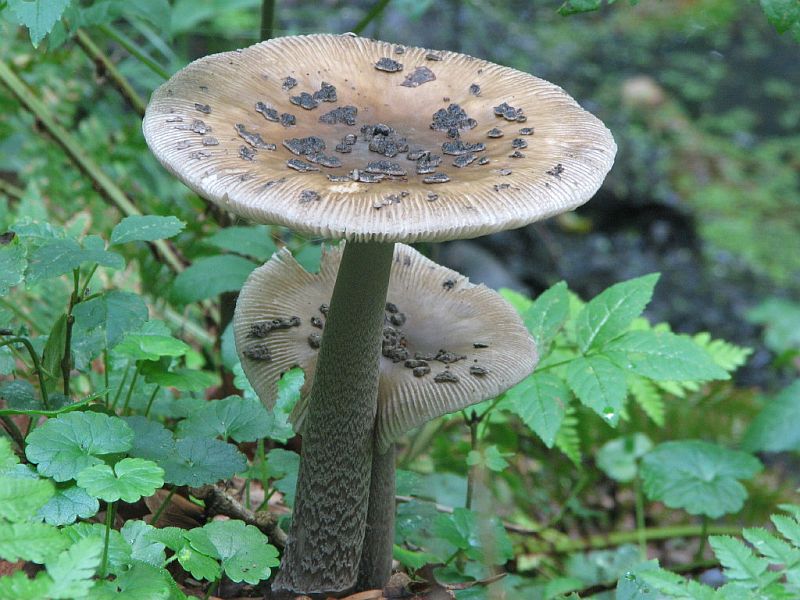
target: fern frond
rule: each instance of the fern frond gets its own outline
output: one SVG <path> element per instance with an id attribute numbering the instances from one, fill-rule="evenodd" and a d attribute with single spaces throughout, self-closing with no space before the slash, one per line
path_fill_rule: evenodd
<path id="1" fill-rule="evenodd" d="M 659 427 L 663 427 L 665 423 L 665 407 L 661 392 L 653 381 L 643 377 L 633 375 L 628 377 L 628 390 L 635 401 L 641 408 L 646 415 Z"/>
<path id="2" fill-rule="evenodd" d="M 717 365 L 731 373 L 744 364 L 752 353 L 753 349 L 746 347 L 738 346 L 724 340 L 718 339 L 712 339 L 710 334 L 706 332 L 701 332 L 692 337 L 693 341 L 704 349 L 712 358 Z"/>
<path id="3" fill-rule="evenodd" d="M 575 465 L 579 467 L 581 458 L 580 437 L 577 429 L 578 419 L 574 406 L 567 406 L 564 418 L 555 438 L 555 446 L 569 458 Z"/>

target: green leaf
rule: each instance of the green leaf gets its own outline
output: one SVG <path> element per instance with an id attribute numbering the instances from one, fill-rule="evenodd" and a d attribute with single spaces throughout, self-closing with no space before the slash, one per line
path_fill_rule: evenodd
<path id="1" fill-rule="evenodd" d="M 753 528 L 743 528 L 742 533 L 743 537 L 762 555 L 775 564 L 781 564 L 791 567 L 800 561 L 800 550 L 791 546 L 763 528 L 757 527 Z M 794 521 L 794 527 L 797 528 L 797 523 Z M 773 514 L 773 518 L 777 516 Z"/>
<path id="2" fill-rule="evenodd" d="M 13 522 L 23 521 L 34 515 L 38 510 L 48 502 L 55 492 L 53 484 L 49 480 L 5 477 L 0 476 L 0 517 Z"/>
<path id="3" fill-rule="evenodd" d="M 567 406 L 562 424 L 556 435 L 555 446 L 569 458 L 576 467 L 581 468 L 581 439 L 577 429 L 578 425 L 575 408 L 571 406 Z"/>
<path id="4" fill-rule="evenodd" d="M 319 244 L 307 243 L 300 249 L 293 251 L 294 257 L 305 270 L 310 273 L 315 273 L 319 272 L 323 246 Z"/>
<path id="5" fill-rule="evenodd" d="M 102 266 L 119 269 L 124 267 L 124 259 L 119 255 L 100 248 L 96 242 L 91 240 L 98 238 L 87 238 L 84 242 L 84 249 L 73 239 L 57 239 L 49 240 L 32 252 L 29 258 L 28 270 L 26 280 L 31 284 L 47 279 L 57 277 L 71 272 L 85 263 L 96 263 Z"/>
<path id="6" fill-rule="evenodd" d="M 49 375 L 48 379 L 55 380 L 61 375 L 61 362 L 64 356 L 66 347 L 66 333 L 67 329 L 66 325 L 67 319 L 66 315 L 62 314 L 55 321 L 51 329 L 43 351 L 41 365 L 45 373 Z"/>
<path id="7" fill-rule="evenodd" d="M 164 356 L 176 357 L 185 355 L 190 349 L 187 343 L 168 335 L 133 333 L 128 333 L 115 349 L 116 354 L 135 360 L 148 360 L 155 361 Z"/>
<path id="8" fill-rule="evenodd" d="M 19 459 L 12 449 L 10 441 L 7 437 L 0 437 L 0 475 L 4 471 L 12 468 L 19 463 Z"/>
<path id="9" fill-rule="evenodd" d="M 224 399 L 210 401 L 200 410 L 192 413 L 189 417 L 178 424 L 177 435 L 181 437 L 195 436 L 200 437 L 220 437 L 224 439 L 230 438 L 238 442 L 254 441 L 267 436 L 270 430 L 271 421 L 268 413 L 259 401 L 252 399 L 246 399 L 239 396 L 230 396 Z"/>
<path id="10" fill-rule="evenodd" d="M 20 25 L 28 27 L 32 44 L 35 48 L 53 28 L 71 2 L 71 0 L 8 0 L 8 6 Z"/>
<path id="11" fill-rule="evenodd" d="M 725 576 L 730 580 L 752 583 L 754 587 L 765 581 L 763 578 L 769 566 L 769 561 L 755 556 L 750 548 L 738 539 L 728 536 L 709 536 L 709 543 L 724 569 Z M 775 572 L 774 576 L 781 576 Z"/>
<path id="12" fill-rule="evenodd" d="M 34 579 L 29 579 L 24 571 L 20 571 L 13 572 L 10 576 L 0 577 L 0 599 L 5 600 L 41 600 L 48 597 L 48 593 L 54 583 L 51 577 L 43 571 L 38 573 Z"/>
<path id="13" fill-rule="evenodd" d="M 579 357 L 569 362 L 566 366 L 566 375 L 568 384 L 582 404 L 593 410 L 613 426 L 617 426 L 627 393 L 627 386 L 624 372 L 603 355 L 594 355 L 587 357 Z"/>
<path id="14" fill-rule="evenodd" d="M 684 509 L 691 514 L 704 515 L 714 518 L 741 510 L 748 493 L 738 480 L 751 478 L 763 468 L 759 460 L 746 453 L 732 450 L 710 443 L 695 440 L 663 442 L 644 457 L 641 470 L 646 495 L 652 500 L 663 501 L 668 507 Z"/>
<path id="15" fill-rule="evenodd" d="M 569 314 L 569 297 L 567 285 L 563 281 L 554 285 L 537 297 L 530 309 L 526 311 L 523 317 L 523 321 L 535 340 L 541 354 L 564 324 Z"/>
<path id="16" fill-rule="evenodd" d="M 69 600 L 85 597 L 94 583 L 92 578 L 100 564 L 103 548 L 103 541 L 96 538 L 86 538 L 78 541 L 56 557 L 46 562 L 47 573 L 53 578 L 55 584 L 49 593 L 50 598 Z"/>
<path id="17" fill-rule="evenodd" d="M 135 563 L 130 569 L 118 575 L 114 581 L 100 581 L 92 591 L 91 600 L 167 600 L 171 598 L 171 576 L 163 569 L 142 563 Z M 186 598 L 184 595 L 172 597 L 175 598 Z"/>
<path id="18" fill-rule="evenodd" d="M 636 565 L 633 570 L 626 573 L 623 577 L 619 578 L 617 586 L 614 600 L 647 600 L 651 599 L 650 586 L 639 576 L 644 572 L 658 570 L 658 560 L 651 560 Z"/>
<path id="19" fill-rule="evenodd" d="M 114 502 L 120 499 L 129 503 L 135 502 L 142 497 L 148 497 L 154 494 L 156 489 L 160 488 L 164 482 L 164 470 L 155 463 L 146 459 L 136 458 L 125 458 L 115 464 L 113 469 L 105 464 L 98 464 L 87 468 L 78 473 L 77 484 L 86 490 L 90 495 L 108 502 Z"/>
<path id="20" fill-rule="evenodd" d="M 77 304 L 72 311 L 75 319 L 73 330 L 73 349 L 79 353 L 87 345 L 92 359 L 95 355 L 92 351 L 98 353 L 105 348 L 111 349 L 121 340 L 126 333 L 133 331 L 142 326 L 148 318 L 148 308 L 139 295 L 116 290 L 103 293 L 99 296 Z"/>
<path id="21" fill-rule="evenodd" d="M 189 267 L 177 276 L 173 284 L 172 295 L 173 300 L 179 303 L 185 304 L 214 297 L 224 292 L 230 292 L 239 291 L 252 270 L 258 266 L 254 262 L 235 255 L 222 255 L 198 259 Z"/>
<path id="22" fill-rule="evenodd" d="M 416 552 L 405 548 L 394 543 L 393 550 L 393 558 L 397 560 L 403 565 L 415 570 L 419 569 L 428 564 L 435 564 L 440 561 L 435 555 L 424 552 Z"/>
<path id="23" fill-rule="evenodd" d="M 119 531 L 112 529 L 109 533 L 108 558 L 108 568 L 110 573 L 119 575 L 129 568 L 132 561 L 131 556 L 132 552 L 131 548 Z M 105 539 L 106 529 L 102 523 L 94 523 L 80 522 L 73 525 L 67 526 L 61 530 L 70 541 L 75 542 L 85 539 L 98 540 L 102 545 Z"/>
<path id="24" fill-rule="evenodd" d="M 651 299 L 654 287 L 660 275 L 655 273 L 613 285 L 587 303 L 576 318 L 576 334 L 581 353 L 593 348 L 599 348 L 622 333 L 636 317 L 640 315 Z"/>
<path id="25" fill-rule="evenodd" d="M 513 556 L 513 548 L 502 524 L 498 519 L 487 519 L 482 522 L 475 513 L 465 508 L 455 508 L 452 514 L 442 514 L 436 517 L 433 523 L 433 533 L 458 548 L 465 551 L 466 556 L 472 560 L 487 561 L 491 564 L 502 564 Z M 488 537 L 491 541 L 485 544 Z"/>
<path id="26" fill-rule="evenodd" d="M 147 459 L 155 462 L 163 467 L 164 462 L 174 458 L 176 451 L 176 445 L 171 432 L 167 430 L 159 423 L 142 416 L 132 416 L 122 418 L 134 432 L 133 444 L 128 454 L 133 457 Z M 168 477 L 165 473 L 165 479 L 169 481 Z"/>
<path id="27" fill-rule="evenodd" d="M 27 439 L 26 456 L 31 462 L 36 464 L 38 472 L 59 482 L 75 478 L 84 468 L 104 462 L 98 456 L 125 452 L 131 448 L 133 440 L 133 432 L 122 419 L 95 412 L 71 412 L 49 420 L 30 434 Z"/>
<path id="28" fill-rule="evenodd" d="M 610 343 L 607 347 L 618 364 L 638 374 L 655 380 L 670 381 L 729 379 L 729 374 L 715 363 L 707 353 L 690 339 L 666 331 L 662 332 L 648 331 L 631 331 Z M 624 358 L 620 357 L 618 353 L 624 354 Z"/>
<path id="29" fill-rule="evenodd" d="M 232 581 L 254 584 L 269 577 L 272 567 L 278 566 L 279 562 L 277 549 L 268 543 L 268 538 L 255 527 L 236 520 L 213 521 L 202 528 L 189 531 L 186 536 L 193 548 L 207 555 L 221 560 L 223 570 Z"/>
<path id="30" fill-rule="evenodd" d="M 0 558 L 13 562 L 19 560 L 28 560 L 38 563 L 43 563 L 50 557 L 59 552 L 69 544 L 69 540 L 63 536 L 60 530 L 52 526 L 40 523 L 8 523 L 0 522 Z"/>
<path id="31" fill-rule="evenodd" d="M 782 452 L 800 449 L 800 401 L 800 378 L 783 390 L 766 404 L 765 408 L 754 419 L 746 433 L 742 443 L 743 449 L 751 451 Z"/>
<path id="32" fill-rule="evenodd" d="M 35 390 L 33 386 L 29 381 L 21 379 L 14 379 L 16 380 L 7 381 L 0 383 L 0 399 L 5 400 L 7 406 L 10 408 L 26 410 L 31 409 L 38 409 L 42 408 L 42 403 L 36 396 Z"/>
<path id="33" fill-rule="evenodd" d="M 498 291 L 501 297 L 511 304 L 521 317 L 525 317 L 527 315 L 528 311 L 532 309 L 534 302 L 531 298 L 523 294 L 507 288 L 502 288 Z"/>
<path id="34" fill-rule="evenodd" d="M 160 463 L 165 472 L 164 479 L 168 484 L 197 486 L 213 483 L 230 477 L 246 469 L 247 463 L 245 456 L 239 452 L 235 446 L 213 438 L 188 437 L 177 441 L 175 455 Z"/>
<path id="35" fill-rule="evenodd" d="M 654 423 L 660 427 L 664 426 L 666 409 L 662 395 L 657 386 L 649 379 L 634 374 L 630 374 L 627 378 L 627 383 L 630 394 L 644 412 Z"/>
<path id="36" fill-rule="evenodd" d="M 284 498 L 286 503 L 291 506 L 294 502 L 299 467 L 300 457 L 297 453 L 278 448 L 274 448 L 268 453 L 266 458 L 266 462 L 270 477 L 275 479 L 273 486 L 284 494 Z"/>
<path id="37" fill-rule="evenodd" d="M 800 3 L 796 0 L 760 0 L 761 6 L 768 20 L 776 29 L 780 33 L 791 31 L 794 38 L 800 42 Z"/>
<path id="38" fill-rule="evenodd" d="M 558 14 L 562 16 L 566 16 L 595 11 L 601 7 L 602 0 L 566 0 L 557 10 Z"/>
<path id="39" fill-rule="evenodd" d="M 800 547 L 800 523 L 795 519 L 793 519 L 784 515 L 772 515 L 771 519 L 777 530 L 796 547 Z"/>
<path id="40" fill-rule="evenodd" d="M 125 218 L 113 228 L 110 243 L 114 245 L 135 241 L 153 241 L 173 237 L 182 231 L 185 227 L 185 223 L 173 216 L 136 215 Z"/>
<path id="41" fill-rule="evenodd" d="M 597 455 L 597 466 L 611 478 L 619 482 L 630 482 L 637 476 L 639 459 L 652 449 L 653 445 L 651 440 L 645 435 L 640 432 L 612 440 L 603 445 Z"/>
<path id="42" fill-rule="evenodd" d="M 216 373 L 186 368 L 179 368 L 172 370 L 165 370 L 160 363 L 151 361 L 143 364 L 141 368 L 141 372 L 144 376 L 147 383 L 154 383 L 164 387 L 173 387 L 182 391 L 193 391 L 197 392 L 202 391 L 219 383 L 219 378 Z"/>
<path id="43" fill-rule="evenodd" d="M 272 239 L 269 228 L 263 226 L 234 226 L 221 229 L 204 241 L 222 250 L 226 250 L 266 262 L 277 249 Z"/>
<path id="44" fill-rule="evenodd" d="M 75 522 L 77 518 L 87 519 L 95 515 L 99 510 L 99 503 L 97 499 L 87 494 L 85 490 L 75 485 L 56 489 L 55 495 L 38 511 L 38 516 L 43 518 L 49 525 L 67 525 Z"/>
<path id="45" fill-rule="evenodd" d="M 153 534 L 156 530 L 156 528 L 141 520 L 127 520 L 119 532 L 132 548 L 131 559 L 143 562 L 156 567 L 161 567 L 165 559 L 165 544 L 154 538 Z"/>
<path id="46" fill-rule="evenodd" d="M 505 469 L 509 464 L 505 458 L 514 454 L 512 453 L 504 453 L 500 452 L 496 445 L 491 445 L 481 450 L 472 450 L 468 453 L 466 461 L 467 465 L 471 466 L 480 465 L 484 466 L 492 471 L 499 472 Z"/>
<path id="47" fill-rule="evenodd" d="M 539 436 L 548 448 L 552 448 L 555 442 L 556 435 L 564 419 L 566 407 L 570 397 L 570 392 L 563 380 L 550 373 L 534 373 L 506 393 L 510 408 L 516 414 Z"/>
<path id="48" fill-rule="evenodd" d="M 216 558 L 194 549 L 188 541 L 176 553 L 179 562 L 184 569 L 190 573 L 195 579 L 202 580 L 215 581 L 221 575 L 222 569 Z M 193 534 L 194 531 L 203 531 L 199 528 L 187 532 L 186 537 L 189 538 L 191 533 L 196 539 L 200 535 L 207 540 L 206 534 Z M 211 551 L 215 553 L 212 547 Z"/>
<path id="49" fill-rule="evenodd" d="M 23 281 L 25 270 L 27 266 L 26 253 L 25 248 L 20 244 L 19 239 L 15 237 L 11 242 L 4 244 L 0 244 L 0 296 L 4 296 L 8 294 L 11 287 L 15 286 Z"/>
<path id="50" fill-rule="evenodd" d="M 692 336 L 693 342 L 705 350 L 716 364 L 728 372 L 732 372 L 746 363 L 747 359 L 754 351 L 750 348 L 738 346 L 724 340 L 718 339 L 712 339 L 710 333 L 702 332 Z"/>

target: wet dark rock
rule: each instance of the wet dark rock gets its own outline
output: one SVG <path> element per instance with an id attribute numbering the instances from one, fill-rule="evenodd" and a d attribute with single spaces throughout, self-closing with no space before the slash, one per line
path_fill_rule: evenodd
<path id="1" fill-rule="evenodd" d="M 402 55 L 405 53 L 405 47 L 401 45 L 396 45 L 393 50 L 395 54 Z"/>
<path id="2" fill-rule="evenodd" d="M 414 376 L 419 378 L 429 374 L 431 370 L 429 366 L 426 364 L 421 366 L 413 368 L 412 372 Z"/>
<path id="3" fill-rule="evenodd" d="M 321 341 L 322 337 L 319 333 L 310 333 L 307 339 L 309 346 L 314 349 L 319 349 L 321 345 Z"/>
<path id="4" fill-rule="evenodd" d="M 430 51 L 425 54 L 425 59 L 431 61 L 441 61 L 443 58 L 442 54 L 437 52 Z"/>
<path id="5" fill-rule="evenodd" d="M 415 161 L 428 155 L 430 153 L 421 146 L 410 146 L 406 155 L 406 159 Z"/>
<path id="6" fill-rule="evenodd" d="M 471 375 L 479 377 L 483 377 L 488 374 L 488 370 L 486 368 L 476 365 L 471 365 L 469 371 Z"/>
<path id="7" fill-rule="evenodd" d="M 403 70 L 403 64 L 399 62 L 387 57 L 383 57 L 376 62 L 374 66 L 378 70 L 386 72 L 398 72 Z"/>
<path id="8" fill-rule="evenodd" d="M 350 178 L 354 181 L 365 183 L 376 183 L 382 181 L 387 176 L 380 174 L 371 174 L 366 172 L 362 170 L 354 169 L 350 174 Z"/>

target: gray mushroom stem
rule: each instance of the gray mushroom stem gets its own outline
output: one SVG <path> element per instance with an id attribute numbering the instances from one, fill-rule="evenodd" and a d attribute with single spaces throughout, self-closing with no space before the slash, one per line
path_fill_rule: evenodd
<path id="1" fill-rule="evenodd" d="M 376 445 L 373 449 L 371 479 L 366 533 L 361 558 L 357 585 L 357 589 L 381 589 L 389 579 L 391 572 L 395 525 L 396 452 L 394 444 L 382 452 Z"/>
<path id="2" fill-rule="evenodd" d="M 381 340 L 385 305 L 394 248 L 393 243 L 351 241 L 346 244 L 336 280 L 317 362 L 303 433 L 302 452 L 292 524 L 280 571 L 273 586 L 275 591 L 340 594 L 352 589 L 357 582 L 365 539 L 373 473 L 373 433 L 376 419 Z M 370 581 L 385 571 L 386 556 L 369 556 Z M 375 491 L 386 485 L 390 477 L 380 469 Z M 394 469 L 392 452 L 381 464 Z M 372 552 L 378 549 L 371 542 L 365 545 Z M 381 553 L 386 553 L 385 543 L 379 543 Z M 381 514 L 382 527 L 390 525 Z M 390 565 L 392 547 L 388 545 L 388 560 Z M 390 493 L 394 495 L 394 481 L 392 476 Z M 386 532 L 379 532 L 378 537 L 385 538 Z"/>

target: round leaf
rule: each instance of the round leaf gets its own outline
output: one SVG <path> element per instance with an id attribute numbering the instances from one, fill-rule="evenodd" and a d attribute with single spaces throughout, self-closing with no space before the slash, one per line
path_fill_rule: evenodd
<path id="1" fill-rule="evenodd" d="M 151 461 L 137 458 L 126 458 L 117 463 L 113 470 L 107 464 L 100 464 L 92 466 L 82 471 L 78 476 L 77 481 L 78 485 L 86 490 L 90 495 L 108 502 L 113 502 L 121 499 L 126 502 L 134 502 L 143 497 L 151 496 L 164 482 L 164 470 Z"/>

